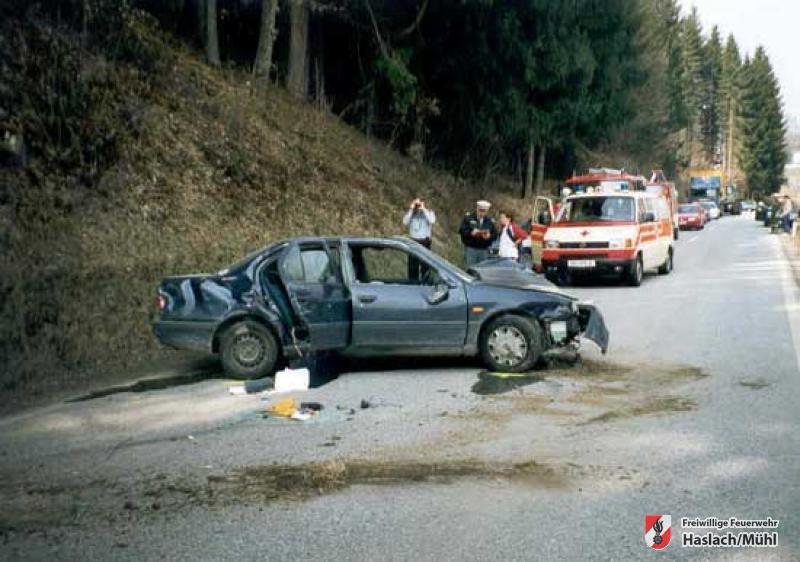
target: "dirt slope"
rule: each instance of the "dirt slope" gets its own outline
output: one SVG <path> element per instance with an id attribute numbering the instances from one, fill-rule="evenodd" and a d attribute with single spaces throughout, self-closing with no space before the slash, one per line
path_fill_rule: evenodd
<path id="1" fill-rule="evenodd" d="M 80 207 L 66 212 L 48 212 L 41 224 L 12 225 L 9 245 L 2 256 L 2 334 L 7 344 L 0 346 L 1 383 L 6 389 L 68 383 L 82 377 L 114 376 L 122 369 L 165 353 L 151 336 L 149 317 L 158 280 L 164 275 L 217 270 L 253 250 L 280 239 L 300 234 L 402 234 L 401 216 L 413 196 L 424 196 L 439 215 L 433 249 L 451 258 L 459 259 L 460 247 L 455 233 L 459 219 L 477 195 L 493 196 L 492 190 L 483 191 L 400 155 L 311 105 L 294 102 L 279 87 L 261 96 L 252 90 L 247 73 L 230 69 L 212 70 L 184 47 L 169 46 L 174 65 L 141 109 L 137 134 L 123 147 L 119 161 L 100 177 L 98 196 L 83 199 Z"/>

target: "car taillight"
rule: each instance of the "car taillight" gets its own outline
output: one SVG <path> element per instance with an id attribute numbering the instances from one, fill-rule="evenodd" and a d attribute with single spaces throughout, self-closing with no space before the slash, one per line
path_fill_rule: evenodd
<path id="1" fill-rule="evenodd" d="M 156 298 L 156 306 L 159 311 L 162 311 L 166 308 L 167 304 L 167 302 L 163 295 L 158 295 Z"/>

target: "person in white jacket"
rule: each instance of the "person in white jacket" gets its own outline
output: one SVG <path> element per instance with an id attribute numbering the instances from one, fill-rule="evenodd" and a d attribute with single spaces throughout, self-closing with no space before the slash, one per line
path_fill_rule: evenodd
<path id="1" fill-rule="evenodd" d="M 429 249 L 431 248 L 432 238 L 432 228 L 436 221 L 435 213 L 431 210 L 427 209 L 423 200 L 417 197 L 411 204 L 409 209 L 403 217 L 403 224 L 408 227 L 408 233 L 410 238 Z"/>
<path id="2" fill-rule="evenodd" d="M 403 223 L 408 229 L 409 238 L 430 249 L 432 244 L 432 228 L 436 220 L 435 213 L 431 210 L 427 209 L 424 202 L 421 198 L 416 198 L 411 204 L 409 209 L 403 217 Z M 408 274 L 409 280 L 420 282 L 423 276 L 422 265 L 415 257 L 410 255 L 408 259 Z"/>

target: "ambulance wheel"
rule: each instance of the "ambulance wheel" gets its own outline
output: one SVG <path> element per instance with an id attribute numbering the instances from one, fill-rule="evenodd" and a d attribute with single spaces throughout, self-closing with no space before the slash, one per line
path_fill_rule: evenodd
<path id="1" fill-rule="evenodd" d="M 627 282 L 629 286 L 636 287 L 640 286 L 642 282 L 644 269 L 643 264 L 641 253 L 631 265 L 629 269 L 628 274 Z"/>
<path id="2" fill-rule="evenodd" d="M 679 239 L 680 229 L 678 228 L 674 228 L 673 230 L 674 240 L 678 240 Z"/>
<path id="3" fill-rule="evenodd" d="M 673 251 L 670 247 L 666 261 L 659 267 L 658 272 L 661 275 L 666 275 L 670 273 L 673 269 Z"/>

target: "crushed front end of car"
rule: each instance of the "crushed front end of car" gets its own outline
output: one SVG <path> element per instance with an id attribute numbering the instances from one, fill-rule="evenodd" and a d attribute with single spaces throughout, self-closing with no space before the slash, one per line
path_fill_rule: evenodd
<path id="1" fill-rule="evenodd" d="M 609 345 L 610 335 L 601 312 L 594 304 L 588 302 L 572 301 L 569 306 L 562 305 L 542 313 L 539 317 L 546 329 L 547 334 L 553 347 L 562 347 L 577 346 L 581 337 L 588 339 L 597 345 L 603 354 L 607 353 Z"/>

